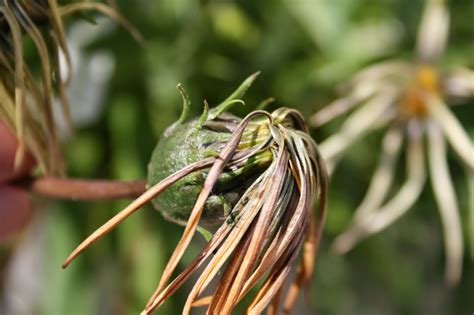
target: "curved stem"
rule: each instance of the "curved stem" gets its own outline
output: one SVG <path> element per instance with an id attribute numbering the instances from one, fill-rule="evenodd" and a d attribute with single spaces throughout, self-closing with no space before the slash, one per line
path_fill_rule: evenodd
<path id="1" fill-rule="evenodd" d="M 107 200 L 135 198 L 142 194 L 145 190 L 146 180 L 121 181 L 113 180 L 97 180 L 83 179 L 61 178 L 44 176 L 46 177 L 41 177 L 35 178 L 25 184 L 30 191 L 44 196 L 61 199 L 86 200 Z"/>

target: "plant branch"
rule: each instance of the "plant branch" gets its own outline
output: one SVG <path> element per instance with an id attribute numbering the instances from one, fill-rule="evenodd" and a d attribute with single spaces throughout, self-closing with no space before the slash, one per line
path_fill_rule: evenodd
<path id="1" fill-rule="evenodd" d="M 111 180 L 97 180 L 83 179 L 61 178 L 44 176 L 32 179 L 23 184 L 32 192 L 45 196 L 60 199 L 85 200 L 104 200 L 129 199 L 134 199 L 143 193 L 146 189 L 146 180 L 121 181 Z"/>

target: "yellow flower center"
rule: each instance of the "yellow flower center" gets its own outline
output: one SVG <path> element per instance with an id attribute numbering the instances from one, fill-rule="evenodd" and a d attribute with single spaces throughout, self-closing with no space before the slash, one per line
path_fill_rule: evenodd
<path id="1" fill-rule="evenodd" d="M 419 65 L 415 71 L 415 77 L 412 85 L 408 87 L 401 102 L 401 110 L 403 114 L 409 117 L 424 117 L 427 113 L 427 106 L 424 95 L 430 93 L 436 95 L 440 95 L 439 78 L 438 73 L 432 66 L 426 65 Z"/>

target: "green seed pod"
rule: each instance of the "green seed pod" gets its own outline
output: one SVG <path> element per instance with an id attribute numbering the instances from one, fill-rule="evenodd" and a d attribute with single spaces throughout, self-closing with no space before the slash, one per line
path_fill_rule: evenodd
<path id="1" fill-rule="evenodd" d="M 229 139 L 241 119 L 228 113 L 220 113 L 230 106 L 238 102 L 235 98 L 244 93 L 256 76 L 252 76 L 230 97 L 219 106 L 209 112 L 207 103 L 202 117 L 185 122 L 190 103 L 185 91 L 179 85 L 178 88 L 182 94 L 184 104 L 183 114 L 180 119 L 165 131 L 154 150 L 148 168 L 148 184 L 150 188 L 168 176 L 193 163 L 213 157 L 215 158 Z M 228 216 L 229 212 L 254 180 L 268 165 L 272 159 L 271 153 L 263 151 L 254 157 L 233 168 L 228 168 L 221 174 L 211 194 L 207 200 L 202 216 L 202 222 L 211 225 L 220 223 Z M 185 225 L 198 195 L 202 188 L 209 169 L 205 169 L 190 174 L 174 183 L 171 187 L 155 198 L 152 202 L 155 208 L 162 213 L 167 220 Z M 244 133 L 239 148 L 244 149 L 251 146 L 257 145 L 266 139 L 269 133 L 268 128 L 263 128 L 256 125 L 249 127 L 249 131 Z"/>
<path id="2" fill-rule="evenodd" d="M 218 153 L 230 136 L 233 130 L 240 120 L 231 115 L 225 114 L 216 119 L 202 125 L 199 119 L 195 119 L 183 124 L 175 124 L 168 129 L 159 141 L 152 155 L 148 172 L 148 182 L 150 187 L 186 166 L 211 157 L 216 157 Z M 247 161 L 236 168 L 228 169 L 220 175 L 216 185 L 207 201 L 203 212 L 202 219 L 205 223 L 214 224 L 222 222 L 232 208 L 252 182 L 271 161 L 271 155 L 262 152 L 259 156 L 252 160 Z M 208 168 L 188 175 L 175 183 L 152 201 L 155 208 L 161 212 L 166 219 L 185 225 L 190 213 L 207 176 Z M 256 145 L 258 140 L 247 140 Z"/>

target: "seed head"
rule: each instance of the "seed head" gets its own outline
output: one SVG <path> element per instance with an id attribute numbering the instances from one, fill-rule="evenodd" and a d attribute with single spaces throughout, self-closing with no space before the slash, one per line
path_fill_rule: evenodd
<path id="1" fill-rule="evenodd" d="M 247 314 L 259 314 L 267 307 L 270 314 L 277 314 L 283 306 L 286 314 L 292 309 L 299 291 L 310 282 L 325 215 L 327 196 L 327 175 L 316 145 L 309 135 L 301 114 L 293 109 L 281 108 L 271 113 L 257 109 L 241 120 L 225 112 L 232 104 L 244 102 L 239 99 L 255 78 L 253 74 L 229 98 L 213 109 L 206 108 L 201 118 L 188 120 L 185 114 L 167 130 L 155 149 L 149 168 L 149 190 L 95 232 L 78 247 L 65 262 L 65 266 L 84 249 L 152 198 L 155 206 L 167 218 L 185 225 L 185 230 L 163 273 L 158 286 L 142 314 L 149 314 L 158 308 L 198 270 L 202 270 L 191 291 L 183 308 L 183 314 L 190 314 L 192 307 L 206 307 L 208 314 L 230 314 L 239 302 L 256 287 L 257 291 L 247 309 Z M 189 265 L 176 277 L 172 277 L 195 233 L 202 224 L 219 224 L 207 244 Z M 282 303 L 284 285 L 297 264 L 294 278 Z M 183 90 L 184 114 L 190 102 Z M 313 204 L 317 202 L 319 206 L 314 217 Z"/>

